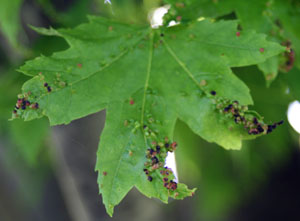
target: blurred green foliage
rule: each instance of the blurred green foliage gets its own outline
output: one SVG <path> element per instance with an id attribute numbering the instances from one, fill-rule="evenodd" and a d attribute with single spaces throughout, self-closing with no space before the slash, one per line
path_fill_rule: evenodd
<path id="1" fill-rule="evenodd" d="M 18 33 L 21 29 L 20 20 L 20 8 L 23 2 L 23 0 L 3 0 L 1 1 L 0 14 L 0 29 L 10 43 L 15 47 L 19 46 L 18 37 Z"/>

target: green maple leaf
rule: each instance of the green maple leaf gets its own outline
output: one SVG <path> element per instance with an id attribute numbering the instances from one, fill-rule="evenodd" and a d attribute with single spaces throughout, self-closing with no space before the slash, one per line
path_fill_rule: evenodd
<path id="1" fill-rule="evenodd" d="M 99 174 L 98 180 L 100 192 L 108 213 L 112 216 L 114 206 L 120 202 L 130 189 L 135 187 L 146 196 L 158 198 L 166 203 L 169 197 L 180 199 L 193 195 L 195 189 L 190 190 L 183 184 L 178 184 L 176 189 L 170 181 L 175 177 L 170 170 L 167 186 L 163 180 L 166 173 L 163 165 L 167 152 L 177 145 L 172 140 L 174 127 L 177 119 L 181 119 L 197 134 L 209 142 L 214 142 L 228 149 L 239 149 L 243 139 L 252 139 L 255 135 L 249 135 L 243 124 L 234 122 L 233 113 L 225 113 L 225 109 L 229 103 L 234 106 L 231 110 L 240 110 L 243 117 L 252 119 L 255 114 L 247 110 L 247 105 L 253 104 L 247 86 L 232 73 L 231 67 L 238 67 L 260 63 L 284 50 L 279 44 L 267 41 L 263 35 L 245 31 L 242 36 L 236 36 L 237 28 L 237 21 L 222 21 L 214 23 L 207 20 L 167 28 L 153 29 L 148 26 L 139 26 L 124 24 L 97 17 L 89 17 L 90 22 L 71 29 L 36 29 L 39 33 L 63 37 L 70 44 L 70 48 L 47 57 L 42 56 L 28 62 L 19 69 L 22 73 L 33 77 L 22 87 L 23 95 L 19 98 L 30 102 L 30 106 L 18 109 L 14 116 L 29 120 L 45 116 L 49 118 L 51 125 L 66 124 L 75 119 L 106 109 L 107 116 L 98 151 L 96 169 Z M 150 173 L 150 177 L 145 174 L 145 169 Z"/>

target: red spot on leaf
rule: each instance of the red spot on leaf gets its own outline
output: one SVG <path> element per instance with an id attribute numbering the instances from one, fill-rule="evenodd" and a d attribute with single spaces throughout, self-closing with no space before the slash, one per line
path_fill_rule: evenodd
<path id="1" fill-rule="evenodd" d="M 80 63 L 78 63 L 77 66 L 78 68 L 82 68 L 82 64 Z"/>
<path id="2" fill-rule="evenodd" d="M 173 142 L 171 145 L 172 148 L 176 148 L 177 146 L 177 142 Z"/>
<path id="3" fill-rule="evenodd" d="M 181 21 L 182 20 L 182 16 L 177 16 L 176 19 L 177 21 Z"/>
<path id="4" fill-rule="evenodd" d="M 130 105 L 133 105 L 135 103 L 133 99 L 130 99 L 130 103 L 129 101 Z"/>
<path id="5" fill-rule="evenodd" d="M 103 175 L 106 176 L 107 174 L 106 170 L 105 172 L 104 170 Z"/>
<path id="6" fill-rule="evenodd" d="M 21 106 L 21 105 L 23 101 L 22 99 L 18 99 L 17 102 L 17 106 Z"/>
<path id="7" fill-rule="evenodd" d="M 169 138 L 166 136 L 164 139 L 165 142 L 169 142 Z"/>
<path id="8" fill-rule="evenodd" d="M 39 108 L 39 104 L 37 103 L 35 103 L 31 105 L 31 108 L 34 109 L 38 109 Z"/>
<path id="9" fill-rule="evenodd" d="M 239 37 L 240 37 L 240 32 L 236 32 L 236 36 Z"/>
<path id="10" fill-rule="evenodd" d="M 259 50 L 262 54 L 264 52 L 264 48 L 260 48 Z"/>

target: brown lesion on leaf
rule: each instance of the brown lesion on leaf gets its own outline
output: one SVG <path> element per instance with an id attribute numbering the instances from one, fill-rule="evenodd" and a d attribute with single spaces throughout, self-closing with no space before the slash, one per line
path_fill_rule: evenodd
<path id="1" fill-rule="evenodd" d="M 39 72 L 39 74 L 38 74 L 40 78 L 41 81 L 44 81 L 45 78 L 43 74 L 41 73 L 43 72 Z"/>
<path id="2" fill-rule="evenodd" d="M 127 127 L 129 125 L 129 121 L 127 120 L 124 121 L 124 126 Z"/>
<path id="3" fill-rule="evenodd" d="M 175 200 L 179 195 L 179 193 L 177 191 L 174 196 Z"/>
<path id="4" fill-rule="evenodd" d="M 185 6 L 185 4 L 180 2 L 177 2 L 176 4 L 175 2 L 175 6 L 178 8 L 184 8 Z"/>
<path id="5" fill-rule="evenodd" d="M 275 78 L 275 74 L 273 73 L 268 74 L 266 76 L 266 80 L 269 81 L 273 80 Z"/>
<path id="6" fill-rule="evenodd" d="M 199 84 L 202 88 L 203 87 L 207 85 L 207 81 L 205 80 L 201 80 Z"/>
<path id="7" fill-rule="evenodd" d="M 191 39 L 195 39 L 196 35 L 195 37 L 195 34 L 190 34 L 189 37 Z"/>
<path id="8" fill-rule="evenodd" d="M 169 37 L 171 37 L 171 39 L 175 40 L 176 39 L 176 35 L 174 34 L 173 34 Z"/>
<path id="9" fill-rule="evenodd" d="M 286 50 L 283 54 L 282 56 L 282 60 L 280 66 L 280 70 L 284 72 L 288 72 L 289 71 L 293 68 L 295 60 L 295 51 L 291 48 L 292 44 L 291 41 L 287 40 L 282 43 L 283 46 L 286 46 Z"/>

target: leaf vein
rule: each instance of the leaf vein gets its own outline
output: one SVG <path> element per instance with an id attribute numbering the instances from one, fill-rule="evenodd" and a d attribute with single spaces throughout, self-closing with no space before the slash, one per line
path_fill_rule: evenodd
<path id="1" fill-rule="evenodd" d="M 185 64 L 179 59 L 175 53 L 170 47 L 167 43 L 168 42 L 164 41 L 164 44 L 167 50 L 171 56 L 179 65 L 192 80 L 198 87 L 202 90 L 202 89 L 198 82 L 194 76 L 191 72 L 186 66 L 186 64 Z"/>
<path id="2" fill-rule="evenodd" d="M 150 36 L 150 43 L 148 63 L 147 70 L 146 79 L 144 87 L 143 98 L 142 104 L 141 117 L 141 125 L 145 124 L 144 123 L 144 115 L 146 100 L 146 93 L 149 85 L 149 81 L 150 77 L 152 63 L 153 53 L 153 33 L 151 33 Z"/>

